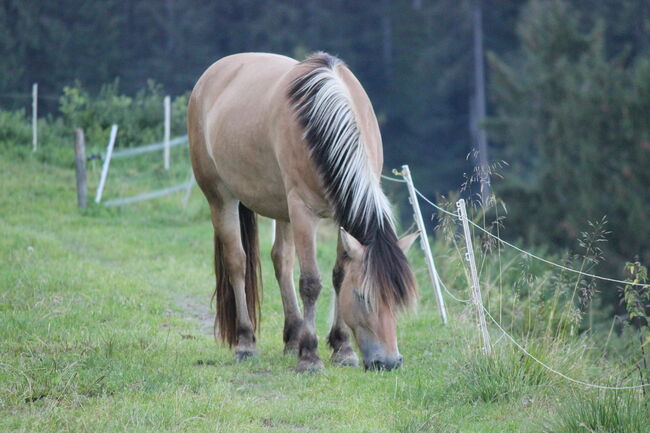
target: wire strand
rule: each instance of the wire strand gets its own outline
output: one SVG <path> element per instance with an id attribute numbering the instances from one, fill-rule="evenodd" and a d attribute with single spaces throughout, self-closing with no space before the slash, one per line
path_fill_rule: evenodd
<path id="1" fill-rule="evenodd" d="M 406 180 L 397 178 L 395 178 L 381 174 L 381 178 L 391 181 L 399 183 L 406 183 Z"/>
<path id="2" fill-rule="evenodd" d="M 488 231 L 472 221 L 468 219 L 468 222 L 476 228 L 490 236 L 504 244 L 530 257 L 548 264 L 557 267 L 566 271 L 593 278 L 621 284 L 642 287 L 650 287 L 650 284 L 638 283 L 605 277 L 573 269 L 568 267 L 543 258 L 520 248 L 504 240 Z"/>
<path id="3" fill-rule="evenodd" d="M 458 218 L 459 216 L 456 212 L 451 212 L 437 205 L 433 202 L 431 201 L 418 190 L 418 189 L 414 188 L 418 196 L 424 200 L 426 202 L 438 210 L 448 215 Z"/>
<path id="4" fill-rule="evenodd" d="M 625 281 L 607 277 L 605 277 L 573 269 L 568 267 L 543 258 L 520 248 L 515 245 L 500 238 L 469 219 L 468 222 L 476 228 L 502 243 L 532 258 L 564 270 L 570 272 L 592 278 L 615 283 L 640 287 L 649 288 L 650 284 Z M 415 189 L 416 193 L 426 202 L 438 210 L 451 216 L 459 217 L 458 214 L 448 211 L 434 203 L 422 194 L 419 190 Z"/>
<path id="5" fill-rule="evenodd" d="M 590 383 L 569 377 L 565 374 L 558 371 L 541 361 L 529 352 L 508 333 L 503 328 L 493 317 L 486 308 L 482 306 L 482 308 L 486 314 L 502 333 L 506 337 L 526 355 L 545 368 L 555 374 L 565 379 L 574 383 L 589 387 L 608 390 L 626 390 L 639 389 L 650 386 L 650 383 L 627 386 L 608 386 Z"/>
<path id="6" fill-rule="evenodd" d="M 591 383 L 573 378 L 551 367 L 530 353 L 505 330 L 482 304 L 481 307 L 485 313 L 507 339 L 509 339 L 519 350 L 549 371 L 573 383 L 592 388 L 608 390 L 631 390 L 644 388 L 650 386 L 650 383 L 626 386 L 609 386 Z M 645 287 L 650 287 L 650 284 L 646 284 L 630 282 L 600 276 L 572 269 L 543 258 L 522 249 L 510 243 L 491 233 L 472 221 L 468 219 L 468 222 L 481 231 L 496 239 L 506 245 L 518 251 L 531 257 L 564 270 L 582 275 L 607 281 L 630 285 Z M 448 211 L 437 205 L 430 200 L 418 190 L 414 188 L 418 196 L 426 202 L 438 210 L 451 216 L 459 217 L 458 214 Z M 472 300 L 464 300 L 457 297 L 451 293 L 438 275 L 438 280 L 445 291 L 452 299 L 462 303 L 470 303 Z M 397 182 L 405 182 L 405 180 L 401 180 L 382 175 L 383 178 Z"/>
<path id="7" fill-rule="evenodd" d="M 450 292 L 438 274 L 438 280 L 440 284 L 448 295 L 454 300 L 458 302 L 465 303 L 470 303 L 471 301 L 470 299 L 464 300 L 457 297 Z"/>

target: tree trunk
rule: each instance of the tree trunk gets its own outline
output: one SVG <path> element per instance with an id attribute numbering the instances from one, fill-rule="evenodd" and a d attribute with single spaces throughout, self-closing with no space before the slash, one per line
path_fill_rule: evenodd
<path id="1" fill-rule="evenodd" d="M 481 0 L 474 0 L 473 11 L 473 34 L 474 76 L 475 92 L 473 100 L 473 112 L 471 118 L 473 118 L 472 133 L 473 137 L 476 167 L 476 172 L 480 181 L 482 205 L 487 207 L 490 194 L 490 176 L 488 158 L 488 149 L 487 138 L 484 126 L 486 115 L 485 86 L 484 77 L 484 60 L 482 26 L 482 21 Z"/>

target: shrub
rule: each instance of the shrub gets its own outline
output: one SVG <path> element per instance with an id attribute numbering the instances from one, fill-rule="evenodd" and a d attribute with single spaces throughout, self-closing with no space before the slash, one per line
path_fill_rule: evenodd
<path id="1" fill-rule="evenodd" d="M 103 86 L 97 95 L 92 95 L 79 84 L 65 87 L 59 101 L 59 112 L 39 118 L 39 149 L 43 150 L 33 155 L 44 162 L 71 167 L 73 163 L 72 145 L 75 127 L 84 128 L 87 154 L 104 153 L 112 124 L 119 124 L 117 147 L 131 147 L 161 141 L 163 137 L 164 112 L 163 107 L 164 92 L 161 86 L 150 80 L 145 88 L 132 97 L 119 93 L 119 80 Z M 31 124 L 23 109 L 16 111 L 0 111 L 0 149 L 23 158 L 31 154 Z M 187 96 L 181 96 L 172 100 L 172 118 L 171 131 L 172 137 L 185 134 L 185 123 Z"/>

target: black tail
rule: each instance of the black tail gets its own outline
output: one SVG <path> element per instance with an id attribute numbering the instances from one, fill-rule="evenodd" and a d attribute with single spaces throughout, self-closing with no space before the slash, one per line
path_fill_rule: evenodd
<path id="1" fill-rule="evenodd" d="M 214 325 L 215 337 L 219 334 L 221 340 L 230 346 L 237 345 L 237 327 L 236 306 L 234 290 L 230 282 L 230 277 L 226 265 L 223 244 L 215 234 L 214 242 L 215 246 L 215 261 L 216 287 L 213 295 L 216 299 L 216 308 L 217 312 Z M 260 320 L 260 297 L 258 286 L 260 267 L 257 222 L 255 213 L 240 203 L 239 208 L 239 214 L 242 245 L 246 255 L 245 289 L 248 313 L 255 331 Z"/>

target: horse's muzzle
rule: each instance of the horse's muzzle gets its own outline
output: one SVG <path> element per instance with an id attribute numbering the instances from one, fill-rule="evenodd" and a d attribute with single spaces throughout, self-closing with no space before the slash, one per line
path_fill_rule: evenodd
<path id="1" fill-rule="evenodd" d="M 389 371 L 395 369 L 400 368 L 403 362 L 403 355 L 399 355 L 395 357 L 389 357 L 381 359 L 378 359 L 367 361 L 364 360 L 364 364 L 365 370 L 376 370 L 374 371 L 384 370 Z"/>

